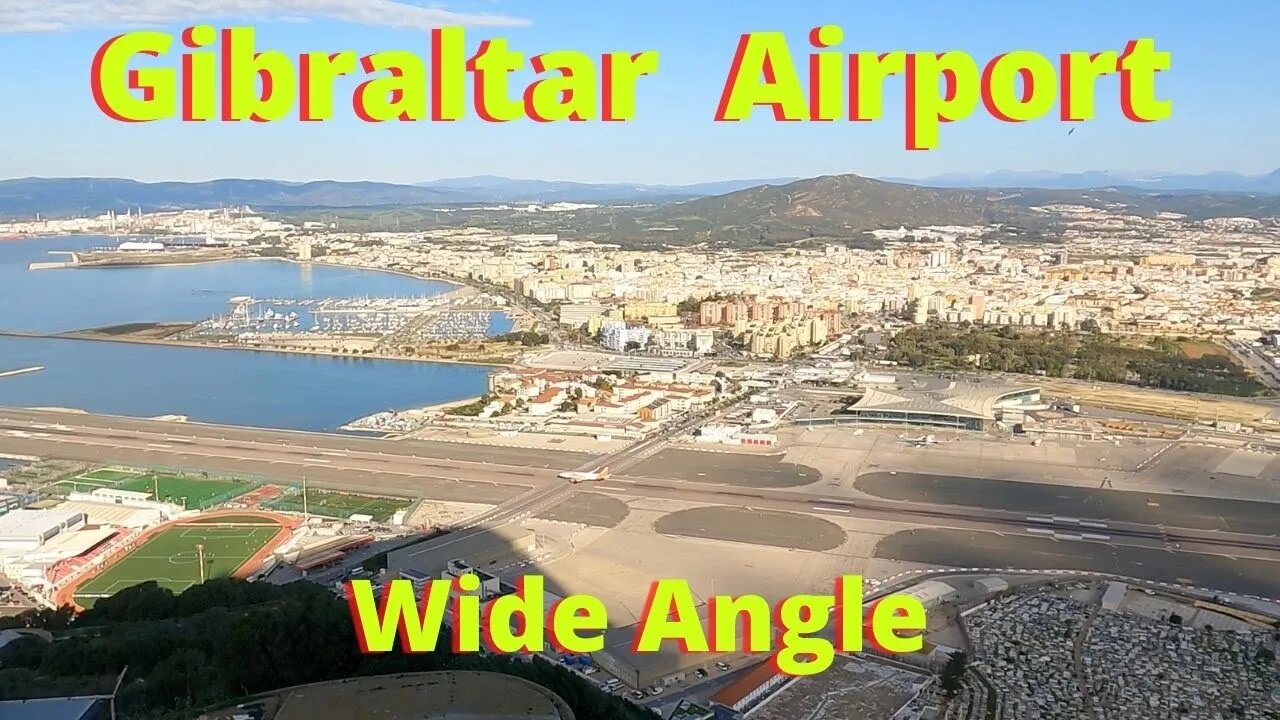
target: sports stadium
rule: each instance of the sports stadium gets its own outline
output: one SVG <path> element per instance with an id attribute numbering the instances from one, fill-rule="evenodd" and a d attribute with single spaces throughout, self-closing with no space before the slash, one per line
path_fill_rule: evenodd
<path id="1" fill-rule="evenodd" d="M 362 495 L 273 483 L 265 478 L 228 477 L 169 469 L 89 466 L 60 474 L 38 488 L 38 495 L 26 499 L 22 507 L 0 515 L 0 569 L 34 595 L 56 605 L 71 604 L 83 609 L 128 587 L 151 581 L 177 594 L 207 580 L 223 577 L 250 577 L 270 571 L 283 561 L 304 573 L 342 561 L 354 549 L 372 542 L 385 524 L 403 525 L 416 506 L 413 498 Z"/>

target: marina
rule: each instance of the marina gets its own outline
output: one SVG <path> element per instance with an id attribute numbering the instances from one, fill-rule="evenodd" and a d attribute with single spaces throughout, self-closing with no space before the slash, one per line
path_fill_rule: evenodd
<path id="1" fill-rule="evenodd" d="M 271 259 L 235 260 L 186 265 L 158 265 L 31 272 L 28 266 L 112 243 L 104 236 L 57 236 L 0 243 L 0 306 L 12 309 L 0 319 L 1 405 L 58 407 L 138 417 L 183 416 L 193 421 L 300 430 L 335 431 L 354 419 L 376 413 L 450 402 L 484 393 L 492 366 L 478 354 L 466 365 L 441 356 L 392 360 L 378 348 L 407 337 L 444 339 L 508 333 L 513 322 L 500 304 L 450 282 L 421 279 L 398 273 Z M 209 335 L 174 341 L 146 329 L 186 328 L 194 322 L 206 333 L 259 338 L 260 344 L 211 343 Z M 218 329 L 234 311 L 233 299 L 251 299 L 250 311 Z M 296 345 L 261 340 L 279 332 L 302 340 Z M 345 348 L 331 338 L 340 338 L 359 349 Z"/>
<path id="2" fill-rule="evenodd" d="M 414 341 L 477 339 L 510 331 L 511 323 L 504 310 L 506 304 L 503 299 L 473 293 L 461 288 L 445 294 L 399 298 L 258 299 L 247 296 L 232 297 L 228 302 L 229 310 L 197 325 L 182 335 L 186 339 L 234 336 L 245 340 L 257 335 L 374 335 L 405 342 Z"/>
<path id="3" fill-rule="evenodd" d="M 55 262 L 66 257 L 63 253 L 80 251 L 110 242 L 102 236 L 59 236 L 0 243 L 0 306 L 10 309 L 0 319 L 0 330 L 54 333 L 134 323 L 198 322 L 227 312 L 229 299 L 240 296 L 302 300 L 332 298 L 419 298 L 441 295 L 459 287 L 453 283 L 418 278 L 396 273 L 272 259 L 245 259 L 185 265 L 155 265 L 131 267 L 89 268 L 61 271 L 28 271 L 31 262 Z"/>

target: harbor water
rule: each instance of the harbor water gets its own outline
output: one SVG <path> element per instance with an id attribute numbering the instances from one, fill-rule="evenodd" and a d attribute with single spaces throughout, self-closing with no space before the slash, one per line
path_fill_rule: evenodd
<path id="1" fill-rule="evenodd" d="M 129 323 L 174 322 L 198 322 L 228 311 L 228 300 L 239 295 L 260 298 L 294 298 L 417 297 L 438 295 L 453 288 L 449 283 L 418 279 L 394 273 L 264 259 L 230 261 L 185 265 L 114 267 L 55 270 L 27 270 L 30 263 L 70 259 L 50 252 L 80 250 L 114 244 L 114 239 L 97 236 L 72 236 L 0 242 L 0 329 L 12 331 L 62 332 Z"/>
<path id="2" fill-rule="evenodd" d="M 356 418 L 387 410 L 401 410 L 484 394 L 489 370 L 483 366 L 351 358 L 73 340 L 0 337 L 0 362 L 9 365 L 44 365 L 43 371 L 0 379 L 0 405 L 35 407 L 62 407 L 140 417 L 181 414 L 197 421 L 276 428 L 323 431 L 334 430 Z"/>
<path id="3" fill-rule="evenodd" d="M 42 366 L 42 371 L 0 378 L 0 405 L 62 407 L 133 416 L 186 415 L 190 420 L 304 430 L 334 430 L 349 421 L 380 411 L 425 406 L 478 395 L 485 391 L 488 367 L 73 340 L 0 337 L 0 370 Z M 452 285 L 384 272 L 269 260 L 249 260 L 187 265 L 30 271 L 28 264 L 59 259 L 50 253 L 113 244 L 104 237 L 57 237 L 0 243 L 0 326 L 1 330 L 52 333 L 138 322 L 194 322 L 225 312 L 230 298 L 243 295 L 279 298 L 423 297 L 447 292 Z M 499 317 L 490 332 L 504 331 Z"/>

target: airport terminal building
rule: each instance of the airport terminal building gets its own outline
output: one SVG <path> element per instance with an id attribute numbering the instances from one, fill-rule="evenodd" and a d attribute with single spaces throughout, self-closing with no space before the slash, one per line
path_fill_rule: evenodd
<path id="1" fill-rule="evenodd" d="M 1001 421 L 1008 421 L 1005 415 L 1021 417 L 1025 410 L 1041 406 L 1041 390 L 1037 387 L 1015 386 L 994 386 L 960 383 L 953 383 L 946 388 L 931 390 L 868 387 L 858 400 L 844 409 L 842 415 L 849 419 L 843 422 L 861 422 L 970 430 L 984 430 Z"/>

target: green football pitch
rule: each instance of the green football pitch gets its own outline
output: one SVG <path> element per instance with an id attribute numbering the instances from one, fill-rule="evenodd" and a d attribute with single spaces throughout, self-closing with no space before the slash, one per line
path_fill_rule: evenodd
<path id="1" fill-rule="evenodd" d="M 185 506 L 189 508 L 202 509 L 232 499 L 253 489 L 254 485 L 238 481 L 172 475 L 112 468 L 103 468 L 65 478 L 55 483 L 59 492 L 90 492 L 99 488 L 107 488 L 148 493 L 152 498 Z"/>
<path id="2" fill-rule="evenodd" d="M 233 522 L 242 523 L 250 520 L 253 524 L 221 524 L 214 522 L 178 525 L 161 531 L 105 570 L 76 589 L 76 602 L 87 609 L 97 599 L 110 596 L 127 587 L 151 581 L 178 593 L 202 581 L 197 545 L 203 546 L 204 579 L 230 576 L 269 542 L 281 528 L 270 519 L 256 518 L 226 518 Z"/>
<path id="3" fill-rule="evenodd" d="M 307 495 L 306 511 L 311 514 L 328 517 L 347 518 L 355 514 L 365 514 L 380 522 L 388 520 L 398 511 L 406 508 L 413 504 L 413 500 L 313 490 L 308 490 Z M 270 509 L 293 512 L 304 512 L 301 493 L 295 492 L 280 497 L 266 504 Z"/>

